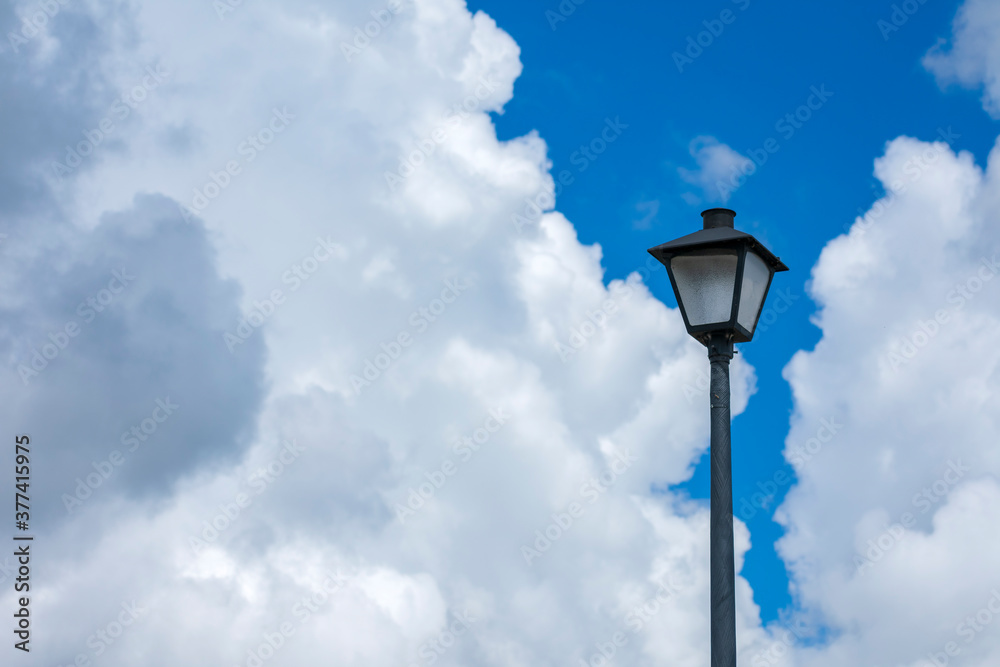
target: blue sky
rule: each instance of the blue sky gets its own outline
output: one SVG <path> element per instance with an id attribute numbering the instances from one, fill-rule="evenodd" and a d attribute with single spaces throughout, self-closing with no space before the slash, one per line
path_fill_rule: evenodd
<path id="1" fill-rule="evenodd" d="M 776 277 L 774 287 L 801 297 L 774 325 L 740 350 L 757 370 L 758 391 L 746 412 L 734 421 L 734 500 L 750 496 L 779 470 L 795 475 L 781 456 L 792 406 L 789 388 L 780 373 L 795 351 L 815 346 L 820 333 L 808 320 L 816 308 L 805 292 L 810 272 L 826 242 L 838 235 L 885 192 L 872 174 L 873 161 L 889 140 L 903 134 L 927 141 L 941 140 L 940 130 L 954 129 L 954 149 L 971 151 L 981 163 L 994 144 L 997 124 L 983 113 L 977 94 L 964 89 L 944 92 L 920 62 L 930 47 L 947 37 L 959 2 L 927 2 L 893 31 L 893 3 L 853 3 L 839 4 L 742 2 L 618 4 L 589 0 L 564 17 L 557 3 L 470 1 L 469 8 L 485 10 L 519 42 L 525 69 L 503 114 L 495 117 L 500 138 L 511 138 L 535 129 L 547 140 L 554 175 L 569 169 L 575 180 L 558 199 L 557 207 L 573 220 L 582 242 L 602 245 L 607 280 L 622 278 L 646 261 L 645 249 L 699 228 L 700 212 L 721 202 L 687 203 L 681 195 L 693 189 L 678 176 L 678 168 L 695 168 L 689 149 L 690 137 L 710 134 L 746 156 L 773 137 L 780 145 L 725 205 L 737 211 L 737 226 L 761 237 L 792 269 Z M 755 541 L 744 568 L 767 621 L 791 602 L 785 568 L 771 546 L 782 532 L 763 510 L 748 520 Z M 629 129 L 582 172 L 571 156 L 598 135 L 606 118 L 619 118 Z M 833 96 L 793 133 L 775 125 L 808 101 L 813 87 L 825 86 Z M 690 63 L 675 64 L 675 52 L 687 56 L 689 40 L 711 28 L 719 32 Z M 694 497 L 708 499 L 707 454 L 690 482 L 680 485 Z M 656 296 L 671 305 L 674 301 L 665 273 L 650 282 Z M 652 209 L 638 204 L 657 201 L 656 217 L 646 220 Z M 725 9 L 733 13 L 728 26 L 718 20 Z M 771 507 L 777 506 L 788 487 L 783 487 Z M 650 228 L 636 229 L 634 222 L 645 220 Z"/>

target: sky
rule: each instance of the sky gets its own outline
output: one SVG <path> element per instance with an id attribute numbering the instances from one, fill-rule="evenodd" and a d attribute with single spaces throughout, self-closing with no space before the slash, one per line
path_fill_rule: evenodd
<path id="1" fill-rule="evenodd" d="M 607 278 L 622 278 L 646 261 L 644 249 L 697 229 L 701 209 L 723 205 L 736 209 L 738 226 L 767 240 L 794 270 L 777 278 L 775 288 L 788 295 L 789 311 L 742 350 L 756 369 L 759 394 L 756 404 L 734 423 L 735 499 L 749 498 L 780 469 L 792 475 L 781 454 L 793 402 L 781 372 L 797 349 L 812 349 L 821 333 L 809 320 L 816 311 L 805 285 L 825 243 L 843 232 L 886 192 L 871 168 L 888 140 L 904 135 L 930 142 L 944 140 L 984 162 L 995 140 L 995 123 L 969 90 L 943 90 L 920 60 L 940 40 L 945 40 L 960 3 L 923 3 L 918 12 L 894 14 L 894 4 L 866 3 L 815 6 L 742 0 L 706 8 L 700 4 L 621 6 L 608 3 L 551 4 L 535 11 L 511 2 L 473 2 L 469 8 L 488 12 L 520 44 L 525 71 L 515 85 L 515 96 L 496 119 L 499 137 L 507 139 L 537 130 L 547 142 L 554 175 L 568 169 L 574 178 L 557 206 L 574 224 L 582 242 L 602 244 Z M 744 573 L 755 583 L 754 597 L 769 621 L 792 602 L 783 565 L 772 546 L 783 532 L 767 512 L 751 506 L 743 513 L 758 544 L 748 553 Z M 721 143 L 761 168 L 734 188 L 731 165 L 745 164 L 733 152 L 719 153 L 718 173 L 699 183 L 684 178 L 701 164 L 689 151 Z M 623 136 L 591 163 L 580 150 L 596 138 L 605 118 L 619 118 L 630 126 Z M 678 485 L 696 498 L 708 498 L 707 454 L 690 482 Z M 673 307 L 674 298 L 664 273 L 647 282 L 655 296 Z M 815 88 L 823 91 L 799 125 L 784 118 L 808 102 Z M 789 486 L 780 486 L 773 503 L 780 502 Z M 776 153 L 763 148 L 769 138 L 777 143 Z"/>
<path id="2" fill-rule="evenodd" d="M 6 615 L 29 609 L 30 653 L 7 634 L 11 665 L 295 665 L 332 659 L 342 665 L 708 665 L 708 405 L 706 349 L 687 335 L 665 273 L 645 249 L 699 229 L 701 210 L 724 205 L 792 269 L 776 276 L 757 333 L 732 362 L 738 662 L 756 667 L 995 665 L 1000 657 L 1000 482 L 1000 353 L 992 343 L 1000 321 L 997 121 L 1000 117 L 1000 5 L 982 0 L 808 5 L 741 0 L 702 4 L 408 0 L 347 2 L 44 0 L 0 5 L 0 256 L 0 341 L 8 369 L 1 388 L 3 493 L 15 494 L 18 436 L 28 435 L 30 518 L 31 549 L 29 589 L 18 591 L 14 540 L 0 558 L 0 603 Z"/>

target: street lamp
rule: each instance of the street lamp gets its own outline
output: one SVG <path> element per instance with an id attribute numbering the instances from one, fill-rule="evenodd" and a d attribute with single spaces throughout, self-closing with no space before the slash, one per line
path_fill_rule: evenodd
<path id="1" fill-rule="evenodd" d="M 710 522 L 711 624 L 711 667 L 736 667 L 735 612 L 735 575 L 732 500 L 729 363 L 734 353 L 733 343 L 751 341 L 774 273 L 789 269 L 753 236 L 734 229 L 735 211 L 716 208 L 703 211 L 703 230 L 649 249 L 649 253 L 665 265 L 688 333 L 707 347 L 711 368 L 710 393 L 711 419 L 710 454 L 711 461 Z"/>

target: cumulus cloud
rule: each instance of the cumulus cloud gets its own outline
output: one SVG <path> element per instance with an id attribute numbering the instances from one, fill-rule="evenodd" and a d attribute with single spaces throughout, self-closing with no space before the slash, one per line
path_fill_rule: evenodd
<path id="1" fill-rule="evenodd" d="M 828 647 L 801 651 L 795 664 L 823 666 L 856 662 L 921 665 L 953 643 L 970 664 L 992 664 L 1000 655 L 996 634 L 960 627 L 985 606 L 998 583 L 994 565 L 1000 557 L 1000 546 L 994 538 L 1000 461 L 992 444 L 1000 430 L 1000 357 L 988 334 L 1000 325 L 996 307 L 1000 293 L 1000 223 L 995 212 L 1000 189 L 1000 154 L 995 147 L 984 170 L 966 153 L 954 154 L 947 145 L 903 137 L 890 142 L 874 172 L 889 194 L 856 220 L 848 233 L 829 242 L 812 272 L 811 295 L 822 307 L 814 319 L 824 335 L 812 352 L 798 352 L 785 370 L 796 405 L 785 453 L 799 477 L 776 516 L 787 532 L 778 544 L 804 615 L 834 630 Z"/>
<path id="2" fill-rule="evenodd" d="M 953 24 L 953 34 L 950 41 L 943 40 L 928 52 L 924 59 L 924 65 L 934 74 L 941 85 L 957 83 L 968 88 L 983 89 L 983 107 L 995 118 L 1000 118 L 1000 19 L 1000 7 L 988 0 L 966 0 L 959 10 Z"/>

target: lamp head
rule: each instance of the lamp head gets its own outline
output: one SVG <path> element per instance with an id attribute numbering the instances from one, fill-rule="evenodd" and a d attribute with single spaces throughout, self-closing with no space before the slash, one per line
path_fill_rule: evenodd
<path id="1" fill-rule="evenodd" d="M 752 338 L 774 273 L 789 270 L 779 259 L 751 235 L 734 229 L 735 211 L 723 208 L 715 208 L 702 212 L 704 229 L 652 248 L 647 251 L 666 267 L 688 333 L 707 346 L 711 334 L 728 333 L 734 342 L 749 342 Z"/>

